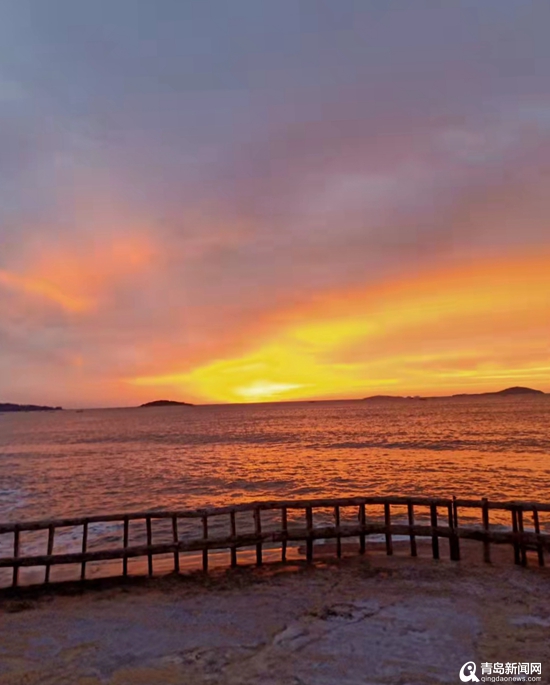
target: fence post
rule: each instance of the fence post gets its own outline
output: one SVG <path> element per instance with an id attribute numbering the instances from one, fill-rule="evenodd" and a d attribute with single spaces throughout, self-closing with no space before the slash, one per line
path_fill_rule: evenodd
<path id="1" fill-rule="evenodd" d="M 458 543 L 459 538 L 456 531 L 454 523 L 454 519 L 453 504 L 449 502 L 448 507 L 448 523 L 450 536 L 449 537 L 449 541 L 450 559 L 454 561 L 458 561 L 460 559 L 460 555 Z"/>
<path id="2" fill-rule="evenodd" d="M 341 559 L 342 553 L 341 539 L 340 530 L 340 509 L 337 504 L 334 508 L 334 513 L 336 532 L 337 538 L 336 536 L 336 541 L 337 557 Z"/>
<path id="3" fill-rule="evenodd" d="M 18 526 L 16 525 L 14 532 L 14 557 L 15 561 L 13 569 L 12 583 L 13 587 L 17 587 L 18 583 L 19 569 L 18 561 L 20 546 L 20 531 Z"/>
<path id="4" fill-rule="evenodd" d="M 206 543 L 208 539 L 208 519 L 207 515 L 202 516 L 203 532 L 203 539 Z M 208 549 L 206 546 L 203 550 L 203 572 L 208 573 Z"/>
<path id="5" fill-rule="evenodd" d="M 178 547 L 179 542 L 178 527 L 178 522 L 177 515 L 173 515 L 172 520 L 172 525 L 173 541 L 175 546 L 174 555 L 174 571 L 178 574 L 180 569 L 179 556 L 179 551 Z"/>
<path id="6" fill-rule="evenodd" d="M 48 527 L 48 535 L 47 552 L 47 556 L 51 556 L 53 553 L 54 543 L 55 527 L 51 523 Z M 45 571 L 45 584 L 48 584 L 50 581 L 50 577 L 51 563 L 47 563 Z"/>
<path id="7" fill-rule="evenodd" d="M 261 516 L 261 511 L 258 506 L 254 510 L 255 530 L 256 536 L 260 537 L 262 533 Z M 256 560 L 257 566 L 261 566 L 263 562 L 262 549 L 262 542 L 261 540 L 256 543 Z"/>
<path id="8" fill-rule="evenodd" d="M 231 567 L 234 568 L 237 566 L 237 551 L 235 546 L 236 530 L 236 518 L 235 511 L 230 511 L 230 522 L 231 536 L 233 540 L 230 550 L 231 562 Z"/>
<path id="9" fill-rule="evenodd" d="M 286 562 L 287 546 L 288 525 L 287 514 L 287 508 L 283 507 L 281 511 L 282 521 L 282 537 L 283 535 L 281 550 L 282 562 Z"/>
<path id="10" fill-rule="evenodd" d="M 482 514 L 484 534 L 483 548 L 484 550 L 484 563 L 491 563 L 491 556 L 489 534 L 490 529 L 489 518 L 489 509 L 488 502 L 487 498 L 482 498 Z"/>
<path id="11" fill-rule="evenodd" d="M 147 515 L 146 518 L 147 545 L 150 548 L 152 545 L 152 527 L 151 516 Z M 153 574 L 153 557 L 149 548 L 148 552 L 148 574 L 151 578 Z"/>
<path id="12" fill-rule="evenodd" d="M 360 504 L 359 511 L 359 520 L 361 529 L 360 536 L 360 549 L 359 551 L 361 555 L 364 555 L 366 550 L 366 539 L 365 532 L 366 520 L 365 503 Z"/>
<path id="13" fill-rule="evenodd" d="M 440 559 L 439 550 L 439 542 L 437 530 L 438 521 L 437 514 L 437 505 L 433 501 L 430 505 L 431 520 L 432 534 L 432 545 L 433 559 Z"/>
<path id="14" fill-rule="evenodd" d="M 129 541 L 129 517 L 124 515 L 123 524 L 124 522 L 123 537 L 123 545 L 125 554 L 123 558 L 123 577 L 127 577 L 128 573 L 128 558 L 126 555 L 126 551 L 128 547 Z"/>
<path id="15" fill-rule="evenodd" d="M 417 551 L 416 538 L 413 530 L 414 524 L 415 526 L 414 507 L 412 501 L 407 502 L 408 517 L 408 521 L 410 533 L 409 533 L 411 553 L 412 558 L 417 556 Z"/>
<path id="16" fill-rule="evenodd" d="M 517 511 L 518 519 L 518 528 L 520 539 L 520 545 L 521 565 L 526 566 L 527 564 L 527 558 L 526 547 L 524 537 L 523 511 L 522 508 L 518 507 L 518 513 Z"/>
<path id="17" fill-rule="evenodd" d="M 85 520 L 83 524 L 82 539 L 82 554 L 84 555 L 87 551 L 88 529 L 88 520 Z M 86 576 L 86 562 L 83 558 L 81 566 L 81 581 L 84 581 Z"/>
<path id="18" fill-rule="evenodd" d="M 459 526 L 458 515 L 458 509 L 456 501 L 456 496 L 453 496 L 453 505 L 452 503 L 453 509 L 454 526 L 457 530 Z"/>
<path id="19" fill-rule="evenodd" d="M 533 508 L 533 516 L 535 531 L 537 538 L 537 546 L 538 562 L 540 567 L 543 567 L 545 565 L 544 558 L 544 551 L 540 536 L 540 526 L 538 510 L 535 505 Z"/>
<path id="20" fill-rule="evenodd" d="M 306 553 L 306 557 L 308 562 L 313 562 L 313 536 L 312 538 L 313 530 L 313 512 L 311 506 L 306 506 L 306 526 L 307 532 Z"/>
<path id="21" fill-rule="evenodd" d="M 520 550 L 517 538 L 518 534 L 518 520 L 516 507 L 512 505 L 512 511 L 511 509 L 512 517 L 513 540 L 514 554 L 514 563 L 519 566 L 520 563 Z"/>
<path id="22" fill-rule="evenodd" d="M 393 548 L 391 528 L 391 512 L 389 503 L 385 503 L 384 507 L 385 529 L 386 527 L 385 533 L 386 549 L 387 555 L 393 555 Z"/>

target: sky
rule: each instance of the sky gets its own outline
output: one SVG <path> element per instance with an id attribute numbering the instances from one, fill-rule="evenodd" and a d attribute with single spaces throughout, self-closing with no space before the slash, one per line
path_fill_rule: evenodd
<path id="1" fill-rule="evenodd" d="M 495 390 L 516 384 L 550 390 L 550 4 L 545 0 L 356 0 L 154 0 L 0 0 L 0 401 L 62 405 L 68 407 L 127 406 L 162 398 L 203 403 L 352 398 L 378 394 L 441 394 Z"/>

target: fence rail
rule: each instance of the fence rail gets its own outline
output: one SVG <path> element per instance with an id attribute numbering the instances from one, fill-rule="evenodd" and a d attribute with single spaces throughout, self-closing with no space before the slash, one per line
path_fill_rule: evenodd
<path id="1" fill-rule="evenodd" d="M 375 535 L 383 536 L 387 555 L 393 555 L 393 536 L 409 538 L 411 556 L 417 556 L 417 538 L 430 538 L 433 559 L 440 559 L 440 539 L 448 539 L 450 560 L 460 561 L 460 542 L 465 539 L 480 541 L 483 546 L 483 559 L 491 563 L 491 544 L 506 544 L 512 546 L 515 564 L 527 565 L 527 551 L 536 551 L 538 564 L 544 566 L 544 552 L 550 552 L 550 533 L 541 531 L 540 513 L 550 512 L 550 504 L 520 501 L 494 502 L 485 499 L 435 498 L 390 496 L 380 497 L 324 498 L 300 500 L 254 502 L 232 506 L 191 510 L 153 511 L 125 514 L 113 514 L 0 524 L 0 535 L 13 534 L 13 556 L 0 558 L 0 568 L 12 569 L 12 587 L 19 586 L 19 569 L 25 567 L 44 567 L 44 583 L 49 583 L 51 566 L 62 564 L 80 565 L 80 580 L 86 580 L 86 565 L 91 562 L 122 560 L 122 577 L 128 576 L 128 559 L 146 557 L 148 574 L 153 576 L 153 558 L 157 555 L 174 554 L 174 571 L 180 572 L 180 553 L 202 552 L 202 569 L 208 571 L 209 551 L 227 549 L 230 553 L 230 566 L 237 566 L 237 549 L 247 547 L 255 548 L 256 564 L 263 564 L 263 545 L 280 545 L 282 561 L 286 561 L 288 542 L 304 542 L 306 546 L 306 560 L 312 562 L 314 543 L 319 540 L 336 540 L 336 556 L 342 556 L 342 539 L 358 538 L 358 553 L 365 554 L 367 537 Z M 112 549 L 88 550 L 89 525 L 95 523 L 117 523 L 123 525 L 122 546 Z M 58 528 L 81 528 L 81 552 L 54 553 L 55 534 Z M 24 555 L 20 553 L 22 532 L 48 530 L 46 554 Z M 154 543 L 152 523 L 156 520 L 171 520 L 171 542 Z M 129 526 L 131 521 L 144 521 L 146 530 L 146 544 L 129 544 Z M 179 520 L 198 519 L 201 523 L 202 536 L 181 536 L 178 531 Z M 510 514 L 510 530 L 491 530 L 490 512 L 496 510 Z M 236 514 L 247 513 L 253 514 L 253 532 L 237 534 Z M 280 513 L 280 527 L 269 531 L 262 529 L 262 511 Z M 227 519 L 229 535 L 211 535 L 209 521 L 221 517 Z M 334 524 L 314 526 L 315 509 L 332 510 Z M 460 510 L 479 510 L 480 526 L 460 523 Z M 427 507 L 429 524 L 416 522 L 415 507 Z M 405 523 L 392 519 L 392 507 L 406 508 Z M 341 523 L 341 513 L 344 508 L 354 510 L 354 522 Z M 366 517 L 367 506 L 381 506 L 380 517 Z M 302 526 L 289 518 L 289 512 L 303 512 Z M 526 530 L 526 515 L 532 518 L 532 530 Z"/>

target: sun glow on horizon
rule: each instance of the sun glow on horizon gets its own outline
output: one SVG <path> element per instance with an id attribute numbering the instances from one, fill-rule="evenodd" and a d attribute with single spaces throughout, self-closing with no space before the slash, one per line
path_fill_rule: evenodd
<path id="1" fill-rule="evenodd" d="M 207 361 L 183 372 L 170 372 L 128 379 L 135 386 L 166 388 L 208 401 L 231 402 L 250 402 L 340 397 L 357 397 L 379 392 L 444 394 L 465 389 L 475 392 L 493 388 L 495 381 L 546 383 L 550 375 L 550 316 L 550 256 L 538 255 L 436 270 L 410 278 L 349 291 L 331 293 L 313 303 L 276 316 L 256 343 L 237 356 Z"/>

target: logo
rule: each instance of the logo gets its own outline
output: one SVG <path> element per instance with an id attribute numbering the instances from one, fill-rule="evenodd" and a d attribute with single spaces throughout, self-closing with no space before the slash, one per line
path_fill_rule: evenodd
<path id="1" fill-rule="evenodd" d="M 461 669 L 459 674 L 461 682 L 480 682 L 479 678 L 476 675 L 476 664 L 473 662 L 466 662 Z"/>

